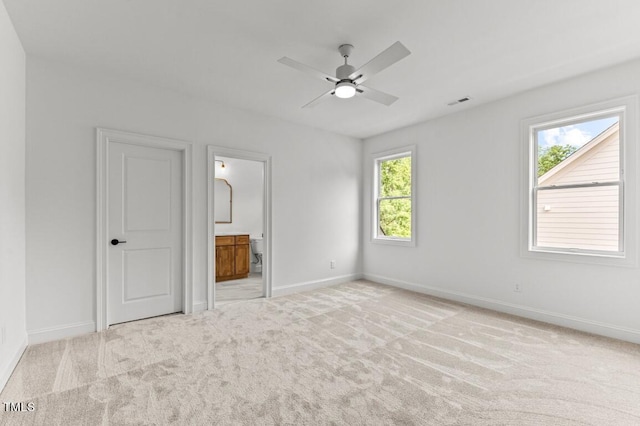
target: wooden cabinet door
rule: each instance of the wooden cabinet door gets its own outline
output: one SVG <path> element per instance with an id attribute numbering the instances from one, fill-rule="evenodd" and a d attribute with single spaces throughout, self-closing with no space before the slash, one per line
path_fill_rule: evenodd
<path id="1" fill-rule="evenodd" d="M 235 245 L 235 274 L 238 275 L 244 274 L 248 274 L 250 270 L 249 253 L 249 244 L 243 244 L 241 245 Z"/>
<path id="2" fill-rule="evenodd" d="M 226 277 L 235 275 L 235 246 L 220 246 L 216 248 L 216 277 Z"/>

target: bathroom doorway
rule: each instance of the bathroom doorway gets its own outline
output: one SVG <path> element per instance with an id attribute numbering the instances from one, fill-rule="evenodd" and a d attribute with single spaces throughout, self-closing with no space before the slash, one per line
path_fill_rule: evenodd
<path id="1" fill-rule="evenodd" d="M 209 253 L 209 309 L 217 305 L 270 296 L 269 257 L 268 247 L 270 222 L 269 177 L 270 158 L 262 154 L 250 153 L 213 147 L 209 147 L 210 204 L 209 209 L 210 234 Z"/>

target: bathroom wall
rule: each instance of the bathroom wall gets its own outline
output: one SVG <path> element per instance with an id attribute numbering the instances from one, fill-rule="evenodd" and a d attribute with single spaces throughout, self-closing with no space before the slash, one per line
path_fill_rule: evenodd
<path id="1" fill-rule="evenodd" d="M 226 167 L 221 169 L 219 162 L 216 166 L 216 177 L 224 179 L 232 186 L 232 223 L 228 224 L 220 223 L 216 224 L 216 234 L 224 234 L 235 233 L 249 234 L 253 238 L 262 236 L 263 232 L 263 162 L 223 157 L 216 157 L 224 162 Z"/>

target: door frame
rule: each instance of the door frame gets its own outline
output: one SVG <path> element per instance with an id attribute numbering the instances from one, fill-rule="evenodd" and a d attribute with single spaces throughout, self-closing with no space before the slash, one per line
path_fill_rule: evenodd
<path id="1" fill-rule="evenodd" d="M 109 214 L 109 166 L 108 155 L 111 142 L 157 148 L 174 150 L 182 153 L 183 168 L 182 173 L 183 185 L 182 189 L 183 193 L 181 203 L 183 214 L 182 240 L 183 244 L 183 280 L 182 287 L 183 313 L 188 314 L 193 311 L 193 249 L 192 245 L 193 237 L 192 219 L 193 209 L 192 177 L 193 149 L 192 143 L 178 140 L 102 128 L 96 128 L 97 153 L 96 158 L 97 173 L 96 178 L 96 319 L 96 331 L 101 331 L 107 329 L 109 324 L 108 311 L 108 268 Z"/>
<path id="2" fill-rule="evenodd" d="M 214 216 L 215 198 L 214 189 L 215 167 L 215 157 L 220 156 L 238 159 L 262 162 L 264 175 L 263 184 L 263 255 L 262 272 L 264 296 L 269 299 L 272 295 L 272 262 L 271 213 L 272 199 L 271 156 L 263 153 L 233 149 L 214 145 L 207 145 L 207 191 L 208 197 L 207 220 L 208 249 L 207 262 L 207 309 L 212 311 L 215 307 L 215 230 Z"/>

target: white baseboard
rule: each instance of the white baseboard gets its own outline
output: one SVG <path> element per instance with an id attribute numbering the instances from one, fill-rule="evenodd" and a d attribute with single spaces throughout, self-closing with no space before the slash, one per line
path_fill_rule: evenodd
<path id="1" fill-rule="evenodd" d="M 411 283 L 377 275 L 364 273 L 363 278 L 371 281 L 459 302 L 544 322 L 595 334 L 640 344 L 640 330 L 594 321 L 587 319 L 544 310 L 464 293 L 422 284 Z"/>
<path id="2" fill-rule="evenodd" d="M 192 313 L 193 312 L 194 313 L 207 310 L 207 301 L 205 300 L 201 301 L 197 301 L 193 303 Z"/>
<path id="3" fill-rule="evenodd" d="M 96 331 L 96 324 L 92 320 L 91 322 L 87 322 L 71 324 L 28 331 L 28 341 L 30 345 L 52 341 L 94 332 Z"/>
<path id="4" fill-rule="evenodd" d="M 309 281 L 285 286 L 272 288 L 272 296 L 274 297 L 286 295 L 315 289 L 344 283 L 362 278 L 362 273 L 354 273 L 356 274 L 351 274 L 320 280 Z"/>
<path id="5" fill-rule="evenodd" d="M 18 363 L 27 347 L 27 336 L 25 335 L 23 340 L 11 358 L 9 363 L 4 370 L 5 371 L 0 371 L 0 393 L 3 390 Z"/>

